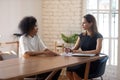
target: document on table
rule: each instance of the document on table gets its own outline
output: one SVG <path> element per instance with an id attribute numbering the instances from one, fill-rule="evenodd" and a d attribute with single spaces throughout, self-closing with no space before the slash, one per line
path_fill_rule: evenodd
<path id="1" fill-rule="evenodd" d="M 68 52 L 70 53 L 64 53 L 66 52 L 62 53 L 59 55 L 64 56 L 72 56 L 72 53 Z"/>
<path id="2" fill-rule="evenodd" d="M 62 53 L 61 52 L 61 56 L 84 56 L 89 57 L 87 56 L 91 57 L 89 56 L 95 56 L 97 54 L 88 54 L 76 53 L 64 53 L 66 52 Z"/>

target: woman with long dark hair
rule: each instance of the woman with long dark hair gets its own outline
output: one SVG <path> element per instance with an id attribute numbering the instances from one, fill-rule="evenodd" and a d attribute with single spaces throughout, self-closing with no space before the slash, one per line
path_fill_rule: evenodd
<path id="1" fill-rule="evenodd" d="M 67 52 L 73 52 L 73 54 L 76 53 L 80 53 L 89 54 L 93 53 L 91 54 L 99 54 L 101 50 L 102 46 L 102 44 L 103 36 L 98 32 L 97 27 L 96 21 L 94 16 L 90 14 L 88 14 L 84 16 L 82 20 L 82 27 L 85 31 L 80 34 L 73 49 L 67 48 L 64 50 Z M 68 67 L 67 70 L 67 76 L 68 76 L 70 80 L 80 80 L 84 77 L 85 69 L 85 65 L 87 64 L 81 64 L 76 66 L 70 67 Z"/>

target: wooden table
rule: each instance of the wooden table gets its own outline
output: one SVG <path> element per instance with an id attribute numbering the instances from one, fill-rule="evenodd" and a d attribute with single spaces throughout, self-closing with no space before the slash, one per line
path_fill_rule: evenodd
<path id="1" fill-rule="evenodd" d="M 97 60 L 98 59 L 102 57 L 104 57 L 104 55 L 100 56 L 88 57 L 73 57 L 57 56 L 54 57 L 50 56 L 41 56 L 31 57 L 24 59 L 26 58 L 18 58 L 2 61 L 0 61 L 0 80 L 14 80 L 21 79 L 25 77 L 28 77 L 29 76 L 38 74 L 43 73 L 50 71 L 57 70 L 65 67 L 77 65 L 78 64 L 87 63 L 86 68 L 85 74 L 84 78 L 85 76 L 84 80 L 88 80 L 89 66 L 91 61 Z"/>

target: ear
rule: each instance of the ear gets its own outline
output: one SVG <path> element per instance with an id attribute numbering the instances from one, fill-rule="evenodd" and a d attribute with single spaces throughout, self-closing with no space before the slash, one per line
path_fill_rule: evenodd
<path id="1" fill-rule="evenodd" d="M 91 27 L 93 24 L 93 22 L 91 22 L 90 25 Z"/>

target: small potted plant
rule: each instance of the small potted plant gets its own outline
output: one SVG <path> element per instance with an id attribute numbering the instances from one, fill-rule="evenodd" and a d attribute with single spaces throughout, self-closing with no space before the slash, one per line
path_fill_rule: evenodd
<path id="1" fill-rule="evenodd" d="M 67 46 L 72 47 L 72 45 L 74 45 L 78 37 L 78 34 L 73 34 L 69 36 L 64 35 L 66 34 L 61 33 L 61 37 L 64 42 L 67 43 Z"/>

